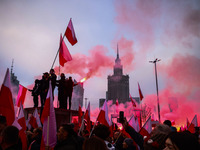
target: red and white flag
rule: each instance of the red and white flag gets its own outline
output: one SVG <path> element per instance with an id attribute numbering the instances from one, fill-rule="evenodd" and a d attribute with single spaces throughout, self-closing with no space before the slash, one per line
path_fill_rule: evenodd
<path id="1" fill-rule="evenodd" d="M 72 46 L 77 43 L 77 41 L 75 33 L 72 22 L 71 17 L 70 20 L 66 30 L 65 35 L 68 40 L 71 44 Z"/>
<path id="2" fill-rule="evenodd" d="M 198 125 L 197 120 L 197 115 L 195 115 L 188 128 L 188 131 L 192 132 L 190 133 L 195 133 L 195 127 L 199 126 Z"/>
<path id="3" fill-rule="evenodd" d="M 20 107 L 20 103 L 22 103 L 23 106 L 24 103 L 27 90 L 27 88 L 26 88 L 20 84 L 19 85 L 19 89 L 17 98 L 16 102 L 16 106 L 19 107 Z"/>
<path id="4" fill-rule="evenodd" d="M 135 104 L 134 100 L 130 94 L 129 94 L 133 107 L 136 107 L 136 102 Z"/>
<path id="5" fill-rule="evenodd" d="M 129 123 L 129 124 L 133 129 L 134 127 L 135 131 L 139 132 L 140 128 L 139 127 L 139 123 L 137 118 L 135 119 L 134 115 L 130 118 Z"/>
<path id="6" fill-rule="evenodd" d="M 60 37 L 60 42 L 59 57 L 59 62 L 62 67 L 63 67 L 65 63 L 72 60 L 71 54 L 70 53 L 62 37 L 62 34 Z"/>
<path id="7" fill-rule="evenodd" d="M 22 102 L 19 109 L 19 113 L 18 118 L 17 120 L 19 124 L 22 128 L 18 129 L 20 130 L 19 133 L 20 138 L 22 143 L 22 150 L 27 150 L 27 137 L 25 132 L 26 130 L 26 122 L 24 114 L 24 112 L 22 104 Z"/>
<path id="8" fill-rule="evenodd" d="M 90 103 L 89 101 L 88 106 L 85 113 L 84 118 L 87 122 L 86 130 L 90 133 L 91 129 L 90 115 Z"/>
<path id="9" fill-rule="evenodd" d="M 144 98 L 140 87 L 139 83 L 138 82 L 138 87 L 140 99 L 141 102 L 143 98 Z"/>
<path id="10" fill-rule="evenodd" d="M 20 125 L 25 132 L 26 130 L 26 120 L 25 119 L 24 112 L 22 104 L 21 104 L 19 109 L 18 120 L 17 120 Z"/>
<path id="11" fill-rule="evenodd" d="M 13 102 L 11 90 L 11 86 L 10 79 L 9 69 L 8 68 L 5 76 L 4 81 L 1 87 L 0 94 L 0 113 L 1 115 L 6 117 L 7 123 L 7 125 L 12 125 L 15 119 L 15 114 Z"/>
<path id="12" fill-rule="evenodd" d="M 79 108 L 78 115 L 79 113 L 78 117 L 79 123 L 79 127 L 81 127 L 82 119 L 83 114 L 82 109 L 79 103 Z"/>
<path id="13" fill-rule="evenodd" d="M 150 138 L 150 134 L 152 130 L 151 117 L 152 116 L 150 116 L 145 123 L 141 129 L 140 129 L 139 133 L 144 137 L 147 136 L 145 137 Z"/>
<path id="14" fill-rule="evenodd" d="M 100 123 L 105 125 L 109 127 L 110 125 L 111 127 L 111 124 L 109 120 L 108 113 L 108 109 L 107 102 L 106 99 L 101 109 L 97 118 L 97 122 L 98 120 Z"/>
<path id="15" fill-rule="evenodd" d="M 42 127 L 40 119 L 38 113 L 37 108 L 35 108 L 35 109 L 32 116 L 31 116 L 29 120 L 29 124 L 34 128 Z"/>
<path id="16" fill-rule="evenodd" d="M 45 146 L 52 148 L 56 145 L 57 139 L 56 132 L 57 134 L 56 120 L 55 116 L 55 112 L 53 104 L 53 100 L 52 89 L 51 82 L 49 82 L 49 88 L 47 96 L 44 107 L 41 118 L 41 120 L 43 124 L 43 131 L 41 145 L 41 149 L 45 149 Z"/>

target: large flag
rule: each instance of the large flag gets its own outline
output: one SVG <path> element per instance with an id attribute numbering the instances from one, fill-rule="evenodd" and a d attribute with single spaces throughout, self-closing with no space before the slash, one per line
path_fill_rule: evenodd
<path id="1" fill-rule="evenodd" d="M 6 117 L 7 123 L 7 125 L 12 125 L 15 119 L 15 114 L 13 102 L 11 90 L 11 86 L 10 79 L 9 69 L 8 68 L 5 76 L 4 81 L 1 87 L 0 94 L 0 113 L 1 115 Z"/>
<path id="2" fill-rule="evenodd" d="M 86 131 L 87 129 L 90 134 L 91 129 L 90 115 L 90 103 L 89 101 L 88 106 L 85 113 L 84 118 L 87 122 Z"/>
<path id="3" fill-rule="evenodd" d="M 59 62 L 61 66 L 64 66 L 65 63 L 72 60 L 71 54 L 70 53 L 62 37 L 62 34 L 60 37 L 60 42 L 59 57 Z"/>
<path id="4" fill-rule="evenodd" d="M 24 103 L 27 90 L 27 88 L 26 88 L 20 84 L 19 85 L 19 89 L 17 98 L 16 102 L 16 106 L 19 107 L 20 107 L 20 103 L 22 103 L 23 106 Z"/>
<path id="5" fill-rule="evenodd" d="M 52 91 L 51 82 L 49 82 L 49 88 L 47 96 L 44 107 L 41 118 L 43 125 L 43 131 L 42 138 L 41 145 L 41 149 L 45 149 L 44 145 L 45 146 L 51 148 L 53 148 L 56 144 L 57 140 L 56 131 L 57 130 L 56 123 L 55 112 L 53 104 L 53 98 Z"/>
<path id="6" fill-rule="evenodd" d="M 188 128 L 188 131 L 192 132 L 190 133 L 195 133 L 195 127 L 199 126 L 198 125 L 197 120 L 197 115 L 195 115 Z"/>
<path id="7" fill-rule="evenodd" d="M 139 83 L 138 82 L 138 87 L 140 99 L 141 102 L 143 98 L 144 98 L 140 87 Z"/>
<path id="8" fill-rule="evenodd" d="M 75 33 L 72 22 L 71 17 L 70 20 L 66 30 L 65 35 L 68 40 L 71 44 L 72 46 L 77 43 L 77 41 Z"/>
<path id="9" fill-rule="evenodd" d="M 101 109 L 97 118 L 97 122 L 98 120 L 100 123 L 105 125 L 109 127 L 110 125 L 111 127 L 111 124 L 109 120 L 108 113 L 108 109 L 107 102 L 106 99 Z"/>
<path id="10" fill-rule="evenodd" d="M 136 107 L 136 104 L 133 99 L 131 95 L 132 94 L 129 94 L 133 107 Z"/>
<path id="11" fill-rule="evenodd" d="M 152 116 L 150 116 L 145 123 L 141 129 L 140 129 L 139 133 L 144 137 L 147 136 L 145 137 L 150 138 L 150 134 L 152 130 L 151 117 Z"/>
<path id="12" fill-rule="evenodd" d="M 79 127 L 81 127 L 82 120 L 83 112 L 82 114 L 82 109 L 79 103 L 79 108 L 78 115 L 79 113 L 78 117 L 79 123 Z"/>

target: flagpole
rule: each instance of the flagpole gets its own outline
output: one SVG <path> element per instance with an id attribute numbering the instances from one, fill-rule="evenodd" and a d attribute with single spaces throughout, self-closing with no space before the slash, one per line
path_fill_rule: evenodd
<path id="1" fill-rule="evenodd" d="M 95 124 L 94 124 L 89 136 L 90 139 L 91 136 L 93 131 L 95 126 L 96 126 L 97 122 L 96 120 Z"/>
<path id="2" fill-rule="evenodd" d="M 155 65 L 155 72 L 156 84 L 157 98 L 157 104 L 158 106 L 157 105 L 158 109 L 158 114 L 159 124 L 160 122 L 160 108 L 159 99 L 158 86 L 157 73 L 156 62 L 160 61 L 161 60 L 157 58 L 153 61 L 149 61 L 150 63 L 154 63 Z"/>
<path id="3" fill-rule="evenodd" d="M 62 41 L 63 42 L 65 35 L 66 34 L 64 34 L 61 41 L 60 42 L 59 47 L 53 62 L 53 63 L 51 68 L 52 70 L 54 65 L 59 52 Z M 66 30 L 65 29 L 65 31 L 66 31 Z"/>

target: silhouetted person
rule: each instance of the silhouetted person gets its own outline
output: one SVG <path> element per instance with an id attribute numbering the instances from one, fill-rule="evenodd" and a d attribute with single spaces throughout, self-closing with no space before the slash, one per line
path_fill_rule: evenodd
<path id="1" fill-rule="evenodd" d="M 41 91 L 40 90 L 40 82 L 37 78 L 35 81 L 35 84 L 32 90 L 31 89 L 27 89 L 32 92 L 33 99 L 34 105 L 34 107 L 38 107 L 38 97 Z"/>
<path id="2" fill-rule="evenodd" d="M 49 75 L 49 79 L 51 82 L 52 88 L 52 92 L 53 98 L 54 100 L 54 88 L 55 90 L 57 76 L 56 75 L 54 69 L 50 69 Z"/>
<path id="3" fill-rule="evenodd" d="M 73 87 L 79 84 L 77 83 L 76 85 L 72 80 L 72 78 L 71 75 L 67 81 L 67 100 L 69 97 L 69 110 L 71 110 L 71 100 L 73 91 Z"/>
<path id="4" fill-rule="evenodd" d="M 14 126 L 7 126 L 2 132 L 2 139 L 1 146 L 3 150 L 20 150 L 22 149 L 19 136 L 19 132 L 18 128 L 17 128 Z"/>
<path id="5" fill-rule="evenodd" d="M 29 146 L 29 150 L 39 150 L 40 148 L 42 136 L 42 129 L 40 128 L 35 128 L 33 131 L 32 137 L 31 138 L 31 142 Z"/>
<path id="6" fill-rule="evenodd" d="M 63 126 L 62 124 L 57 133 L 57 143 L 55 147 L 54 146 L 54 150 L 78 150 L 79 143 L 77 141 L 74 135 L 75 135 L 75 133 L 71 125 L 67 124 L 64 124 Z"/>
<path id="7" fill-rule="evenodd" d="M 43 109 L 46 99 L 49 87 L 49 76 L 48 72 L 44 72 L 46 73 L 43 73 L 42 79 L 40 81 L 41 84 L 40 85 L 41 90 L 40 95 L 41 105 L 41 109 L 40 114 L 42 114 Z"/>
<path id="8" fill-rule="evenodd" d="M 64 73 L 61 73 L 61 79 L 57 81 L 56 85 L 58 86 L 58 94 L 59 108 L 67 109 L 67 92 L 66 85 L 66 81 Z"/>

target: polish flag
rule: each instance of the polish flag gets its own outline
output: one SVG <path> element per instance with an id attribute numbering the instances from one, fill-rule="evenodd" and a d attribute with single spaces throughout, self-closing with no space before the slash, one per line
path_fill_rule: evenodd
<path id="1" fill-rule="evenodd" d="M 143 126 L 140 130 L 139 132 L 144 138 L 146 136 L 148 140 L 150 138 L 150 134 L 152 130 L 151 117 L 151 115 L 147 120 Z"/>
<path id="2" fill-rule="evenodd" d="M 82 119 L 83 114 L 82 109 L 79 103 L 79 108 L 78 115 L 79 113 L 78 117 L 79 123 L 79 127 L 81 127 Z"/>
<path id="3" fill-rule="evenodd" d="M 110 125 L 111 127 L 111 124 L 109 120 L 108 113 L 108 109 L 107 102 L 106 99 L 101 109 L 97 118 L 97 122 L 98 120 L 100 123 L 105 125 L 109 127 Z"/>
<path id="4" fill-rule="evenodd" d="M 134 127 L 135 131 L 139 132 L 140 128 L 139 127 L 139 123 L 137 118 L 135 119 L 134 115 L 130 118 L 129 123 L 129 124 L 133 129 Z"/>
<path id="5" fill-rule="evenodd" d="M 141 102 L 143 98 L 144 98 L 141 90 L 140 87 L 139 82 L 138 84 L 139 96 L 140 96 L 140 100 Z"/>
<path id="6" fill-rule="evenodd" d="M 129 94 L 133 107 L 136 107 L 136 104 L 133 99 L 131 95 Z"/>
<path id="7" fill-rule="evenodd" d="M 62 37 L 62 34 L 60 37 L 60 42 L 59 57 L 59 62 L 62 67 L 63 67 L 65 63 L 72 60 L 71 54 L 70 53 Z"/>
<path id="8" fill-rule="evenodd" d="M 45 147 L 52 148 L 56 145 L 57 139 L 56 132 L 57 134 L 56 120 L 55 116 L 55 112 L 53 104 L 53 100 L 52 89 L 51 82 L 49 82 L 49 88 L 47 96 L 44 107 L 41 118 L 42 124 L 43 122 L 43 131 L 41 145 L 41 149 L 45 149 Z"/>
<path id="9" fill-rule="evenodd" d="M 37 108 L 35 108 L 35 109 L 32 116 L 30 117 L 29 124 L 34 128 L 42 127 L 38 113 Z"/>
<path id="10" fill-rule="evenodd" d="M 19 90 L 16 102 L 16 106 L 19 107 L 20 107 L 20 103 L 22 103 L 23 106 L 24 103 L 27 90 L 27 88 L 26 88 L 20 84 L 19 85 Z"/>
<path id="11" fill-rule="evenodd" d="M 90 134 L 91 129 L 90 116 L 90 103 L 89 101 L 88 106 L 85 113 L 84 118 L 87 122 L 86 131 L 87 129 Z"/>
<path id="12" fill-rule="evenodd" d="M 195 115 L 188 128 L 188 131 L 192 132 L 190 133 L 195 133 L 195 127 L 199 126 L 198 125 L 197 120 L 197 115 Z"/>
<path id="13" fill-rule="evenodd" d="M 72 22 L 71 17 L 70 20 L 66 30 L 65 35 L 68 40 L 71 44 L 72 46 L 77 43 L 77 41 L 75 33 Z"/>
<path id="14" fill-rule="evenodd" d="M 26 121 L 24 115 L 24 111 L 22 106 L 22 102 L 19 109 L 19 111 L 18 120 L 17 120 L 20 125 L 25 132 L 26 130 Z"/>
<path id="15" fill-rule="evenodd" d="M 11 90 L 11 86 L 10 79 L 9 69 L 8 68 L 5 76 L 4 81 L 1 87 L 0 94 L 0 113 L 1 115 L 6 117 L 7 123 L 7 125 L 12 125 L 15 119 L 15 114 L 13 102 Z"/>

